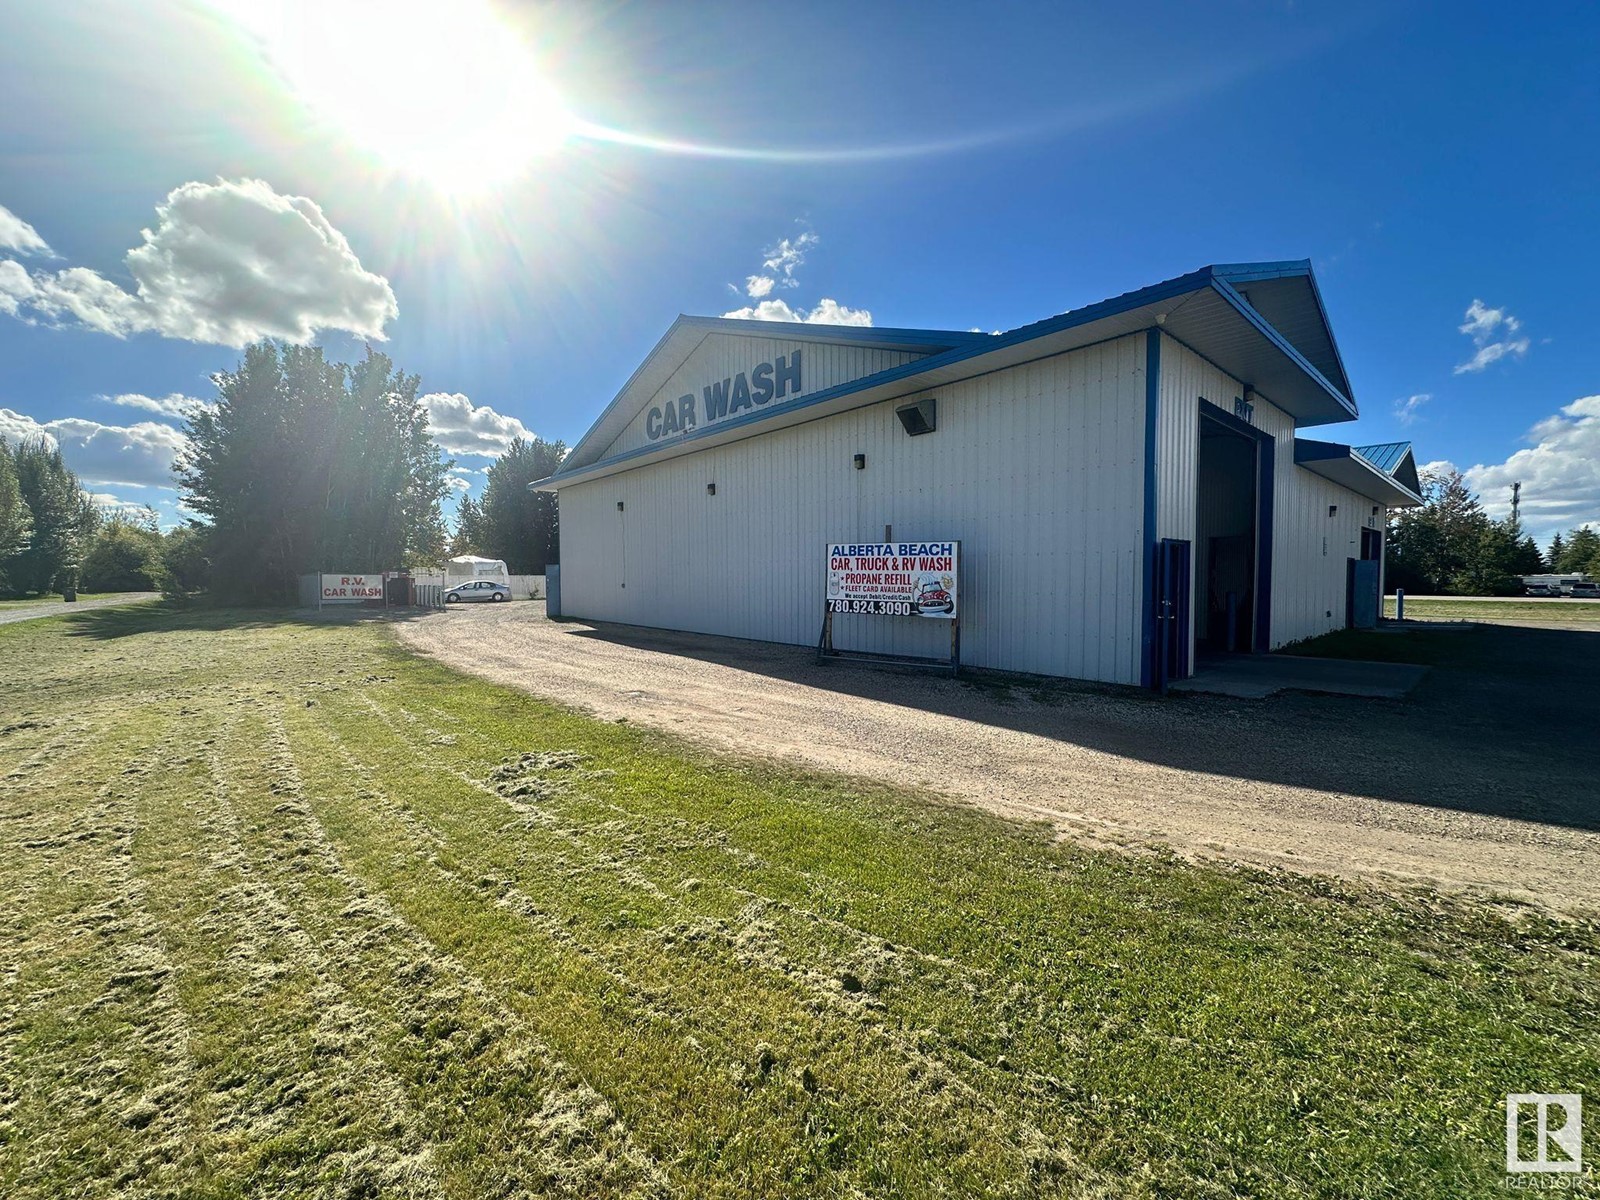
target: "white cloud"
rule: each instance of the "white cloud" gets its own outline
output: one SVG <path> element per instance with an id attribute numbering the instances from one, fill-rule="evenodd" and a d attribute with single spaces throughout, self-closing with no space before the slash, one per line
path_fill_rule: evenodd
<path id="1" fill-rule="evenodd" d="M 464 494 L 471 489 L 472 485 L 470 480 L 459 476 L 451 475 L 447 475 L 444 482 L 450 487 Z"/>
<path id="2" fill-rule="evenodd" d="M 118 337 L 149 330 L 170 338 L 238 347 L 267 336 L 304 343 L 323 330 L 341 330 L 381 341 L 385 324 L 398 314 L 394 295 L 386 279 L 364 269 L 345 238 L 309 197 L 281 195 L 261 180 L 188 182 L 173 190 L 156 210 L 156 228 L 142 231 L 143 243 L 129 252 L 125 263 L 137 289 L 131 293 L 87 267 L 29 274 L 12 261 L 0 262 L 0 312 L 53 325 L 77 324 Z"/>
<path id="3" fill-rule="evenodd" d="M 785 238 L 763 252 L 763 266 L 766 273 L 747 276 L 744 290 L 746 295 L 758 303 L 721 314 L 725 318 L 768 321 L 859 326 L 872 326 L 872 314 L 866 309 L 852 309 L 830 298 L 824 298 L 813 307 L 793 306 L 783 299 L 771 296 L 775 287 L 794 288 L 800 286 L 794 272 L 805 262 L 807 254 L 821 242 L 816 232 L 806 230 L 793 239 Z"/>
<path id="4" fill-rule="evenodd" d="M 1471 338 L 1476 348 L 1473 358 L 1454 367 L 1454 374 L 1477 373 L 1503 358 L 1525 356 L 1531 341 L 1525 336 L 1517 337 L 1522 327 L 1520 321 L 1504 309 L 1487 307 L 1480 299 L 1475 298 L 1466 310 L 1464 322 L 1458 330 Z"/>
<path id="5" fill-rule="evenodd" d="M 1521 516 L 1524 527 L 1542 542 L 1554 533 L 1589 523 L 1600 523 L 1600 395 L 1580 398 L 1563 407 L 1558 413 L 1536 424 L 1527 435 L 1529 446 L 1514 453 L 1501 463 L 1476 465 L 1463 472 L 1470 486 L 1479 493 L 1490 515 L 1503 516 L 1509 512 L 1511 483 L 1522 481 Z"/>
<path id="6" fill-rule="evenodd" d="M 113 494 L 96 492 L 84 492 L 89 500 L 104 511 L 112 513 L 121 512 L 125 513 L 134 512 L 141 512 L 149 507 L 145 502 L 125 500 Z"/>
<path id="7" fill-rule="evenodd" d="M 169 418 L 181 420 L 198 411 L 215 408 L 214 404 L 192 397 L 173 392 L 164 397 L 152 397 L 140 394 L 129 393 L 112 396 L 101 396 L 100 399 L 119 406 L 128 407 L 150 412 Z"/>
<path id="8" fill-rule="evenodd" d="M 496 457 L 503 453 L 515 437 L 530 439 L 535 435 L 516 418 L 496 412 L 491 406 L 475 406 L 464 394 L 432 393 L 420 398 L 428 410 L 430 429 L 435 441 L 448 453 Z"/>
<path id="9" fill-rule="evenodd" d="M 46 422 L 0 407 L 0 436 L 13 442 L 41 438 L 60 448 L 67 466 L 88 484 L 176 488 L 171 468 L 176 455 L 187 446 L 187 438 L 170 424 L 144 421 L 130 426 L 111 426 L 80 418 L 62 418 Z"/>
<path id="10" fill-rule="evenodd" d="M 1422 408 L 1433 399 L 1431 394 L 1417 394 L 1394 401 L 1394 415 L 1400 424 L 1408 426 L 1420 419 Z"/>
<path id="11" fill-rule="evenodd" d="M 50 247 L 31 225 L 17 216 L 4 206 L 0 204 L 0 249 L 14 251 L 24 254 L 35 254 L 47 256 L 52 254 Z"/>
<path id="12" fill-rule="evenodd" d="M 821 242 L 818 235 L 808 230 L 793 239 L 786 238 L 764 252 L 764 269 L 778 278 L 773 281 L 784 288 L 798 286 L 798 281 L 794 279 L 794 271 L 804 263 L 807 253 Z M 748 293 L 754 298 L 771 291 L 769 286 L 765 291 L 759 293 L 752 291 Z"/>
<path id="13" fill-rule="evenodd" d="M 759 304 L 723 313 L 722 317 L 737 319 L 869 327 L 873 324 L 872 314 L 866 309 L 851 309 L 830 298 L 825 298 L 809 311 L 803 307 L 796 309 L 780 298 L 762 300 Z"/>
<path id="14" fill-rule="evenodd" d="M 21 306 L 35 294 L 36 289 L 28 272 L 21 264 L 11 260 L 0 259 L 0 314 L 17 317 Z"/>

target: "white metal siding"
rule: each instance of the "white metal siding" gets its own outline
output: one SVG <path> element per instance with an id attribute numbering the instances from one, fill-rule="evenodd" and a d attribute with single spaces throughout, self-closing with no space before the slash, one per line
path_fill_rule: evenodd
<path id="1" fill-rule="evenodd" d="M 1157 536 L 1191 542 L 1191 612 L 1189 662 L 1193 662 L 1196 622 L 1204 619 L 1205 601 L 1198 576 L 1202 556 L 1198 542 L 1198 472 L 1200 431 L 1199 402 L 1202 397 L 1228 412 L 1244 390 L 1240 383 L 1176 341 L 1162 335 L 1155 469 L 1157 480 Z"/>
<path id="2" fill-rule="evenodd" d="M 1372 516 L 1373 502 L 1294 464 L 1295 422 L 1259 393 L 1253 397 L 1253 424 L 1275 438 L 1272 588 L 1270 634 L 1272 648 L 1345 627 L 1347 559 L 1360 556 L 1360 528 L 1384 528 L 1385 509 Z M 1198 401 L 1202 397 L 1229 412 L 1245 386 L 1169 337 L 1163 337 L 1157 438 L 1158 536 L 1195 541 L 1199 428 Z M 1204 605 L 1191 580 L 1191 593 L 1197 613 Z M 1330 504 L 1338 507 L 1334 518 L 1327 516 Z"/>
<path id="3" fill-rule="evenodd" d="M 910 439 L 886 402 L 560 490 L 564 612 L 574 616 L 799 644 L 815 643 L 822 619 L 825 543 L 834 540 L 880 541 L 888 523 L 895 539 L 954 538 L 962 541 L 963 661 L 973 665 L 1127 683 L 1140 680 L 1146 339 L 1142 333 L 931 391 L 939 400 L 937 433 Z M 840 648 L 941 656 L 949 652 L 946 621 L 842 616 L 834 622 Z M 756 352 L 745 339 L 738 370 L 786 349 Z M 866 454 L 866 470 L 852 467 L 856 453 Z"/>
<path id="4" fill-rule="evenodd" d="M 706 416 L 701 389 L 744 372 L 747 376 L 758 364 L 775 362 L 780 355 L 787 360 L 797 349 L 802 355 L 801 391 L 788 393 L 784 399 L 820 391 L 914 360 L 919 354 L 869 347 L 786 340 L 777 335 L 771 338 L 709 334 L 671 377 L 643 406 L 639 413 L 599 457 L 603 458 L 653 444 L 667 444 L 671 437 L 652 443 L 645 430 L 649 410 L 687 394 L 695 395 L 698 416 L 703 424 Z"/>

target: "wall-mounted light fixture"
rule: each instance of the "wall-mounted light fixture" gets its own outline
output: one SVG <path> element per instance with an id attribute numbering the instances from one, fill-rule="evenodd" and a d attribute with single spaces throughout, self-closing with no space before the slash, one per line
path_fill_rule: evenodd
<path id="1" fill-rule="evenodd" d="M 866 463 L 866 456 L 862 453 L 856 453 L 853 457 L 853 463 L 856 470 L 864 470 Z"/>
<path id="2" fill-rule="evenodd" d="M 935 397 L 925 397 L 914 402 L 897 408 L 896 415 L 908 435 L 917 436 L 933 432 L 937 429 L 937 403 Z"/>
<path id="3" fill-rule="evenodd" d="M 1374 505 L 1371 510 L 1371 514 L 1374 518 L 1379 514 L 1380 506 Z"/>
<path id="4" fill-rule="evenodd" d="M 1335 504 L 1329 506 L 1328 513 L 1329 518 L 1333 518 L 1337 513 L 1339 507 Z"/>
<path id="5" fill-rule="evenodd" d="M 707 484 L 707 494 L 710 496 L 716 496 L 716 485 L 713 481 Z"/>
<path id="6" fill-rule="evenodd" d="M 617 511 L 621 512 L 624 511 L 625 506 L 623 501 L 618 501 L 616 505 Z"/>

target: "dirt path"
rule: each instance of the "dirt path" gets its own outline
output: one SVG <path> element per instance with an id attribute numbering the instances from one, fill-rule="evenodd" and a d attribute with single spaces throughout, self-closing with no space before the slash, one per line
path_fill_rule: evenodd
<path id="1" fill-rule="evenodd" d="M 613 719 L 654 725 L 722 751 L 777 758 L 934 790 L 1010 815 L 1049 821 L 1070 836 L 1118 846 L 1164 843 L 1179 852 L 1297 870 L 1474 889 L 1567 909 L 1600 909 L 1600 815 L 1592 775 L 1593 716 L 1562 701 L 1545 667 L 1592 680 L 1600 663 L 1600 633 L 1505 628 L 1466 636 L 1489 665 L 1459 672 L 1441 668 L 1405 703 L 1291 695 L 1260 702 L 1193 696 L 1164 700 L 1120 690 L 1026 682 L 1011 686 L 814 661 L 806 649 L 625 627 L 549 621 L 535 604 L 431 615 L 396 627 L 403 643 L 463 670 Z M 1494 673 L 1502 658 L 1518 667 L 1512 676 Z"/>
<path id="2" fill-rule="evenodd" d="M 129 604 L 159 598 L 160 592 L 134 592 L 96 599 L 79 600 L 69 605 L 59 597 L 42 599 L 36 603 L 0 606 L 0 625 L 52 616 L 66 615 L 91 609 Z"/>

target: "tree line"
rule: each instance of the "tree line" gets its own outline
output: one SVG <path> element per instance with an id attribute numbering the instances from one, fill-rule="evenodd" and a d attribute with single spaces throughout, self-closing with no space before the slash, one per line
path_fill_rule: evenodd
<path id="1" fill-rule="evenodd" d="M 455 537 L 448 535 L 441 508 L 454 462 L 444 458 L 429 432 L 427 408 L 419 401 L 419 377 L 398 371 L 388 357 L 371 349 L 356 364 L 329 363 L 321 349 L 268 343 L 249 348 L 237 370 L 216 375 L 216 404 L 195 412 L 186 423 L 189 447 L 176 466 L 187 505 L 204 518 L 201 529 L 212 566 L 212 591 L 221 599 L 246 602 L 287 602 L 301 574 L 438 567 L 448 553 L 474 553 L 504 559 L 513 574 L 539 573 L 556 558 L 558 541 L 554 497 L 530 492 L 525 484 L 552 473 L 566 451 L 562 444 L 518 438 L 488 470 L 482 502 L 462 498 Z"/>
<path id="2" fill-rule="evenodd" d="M 1600 533 L 1587 528 L 1556 535 L 1548 552 L 1542 552 L 1532 536 L 1524 531 L 1516 512 L 1502 519 L 1491 519 L 1458 470 L 1423 474 L 1423 506 L 1401 512 L 1391 526 L 1386 541 L 1386 586 L 1422 594 L 1483 595 L 1515 595 L 1522 591 L 1520 576 L 1550 572 L 1600 575 Z"/>
<path id="3" fill-rule="evenodd" d="M 95 592 L 174 590 L 196 591 L 205 586 L 205 565 L 196 530 L 184 527 L 163 535 L 153 509 L 104 513 L 84 490 L 78 477 L 66 465 L 58 447 L 44 439 L 27 439 L 11 444 L 0 438 L 0 594 L 16 598 L 80 590 Z"/>
<path id="4" fill-rule="evenodd" d="M 514 439 L 504 454 L 488 468 L 486 486 L 481 502 L 465 496 L 459 504 L 457 532 L 451 546 L 455 555 L 471 554 L 504 560 L 511 574 L 543 574 L 547 565 L 559 562 L 559 518 L 555 494 L 532 492 L 528 485 L 553 474 L 566 454 L 564 443 L 520 438 Z"/>

